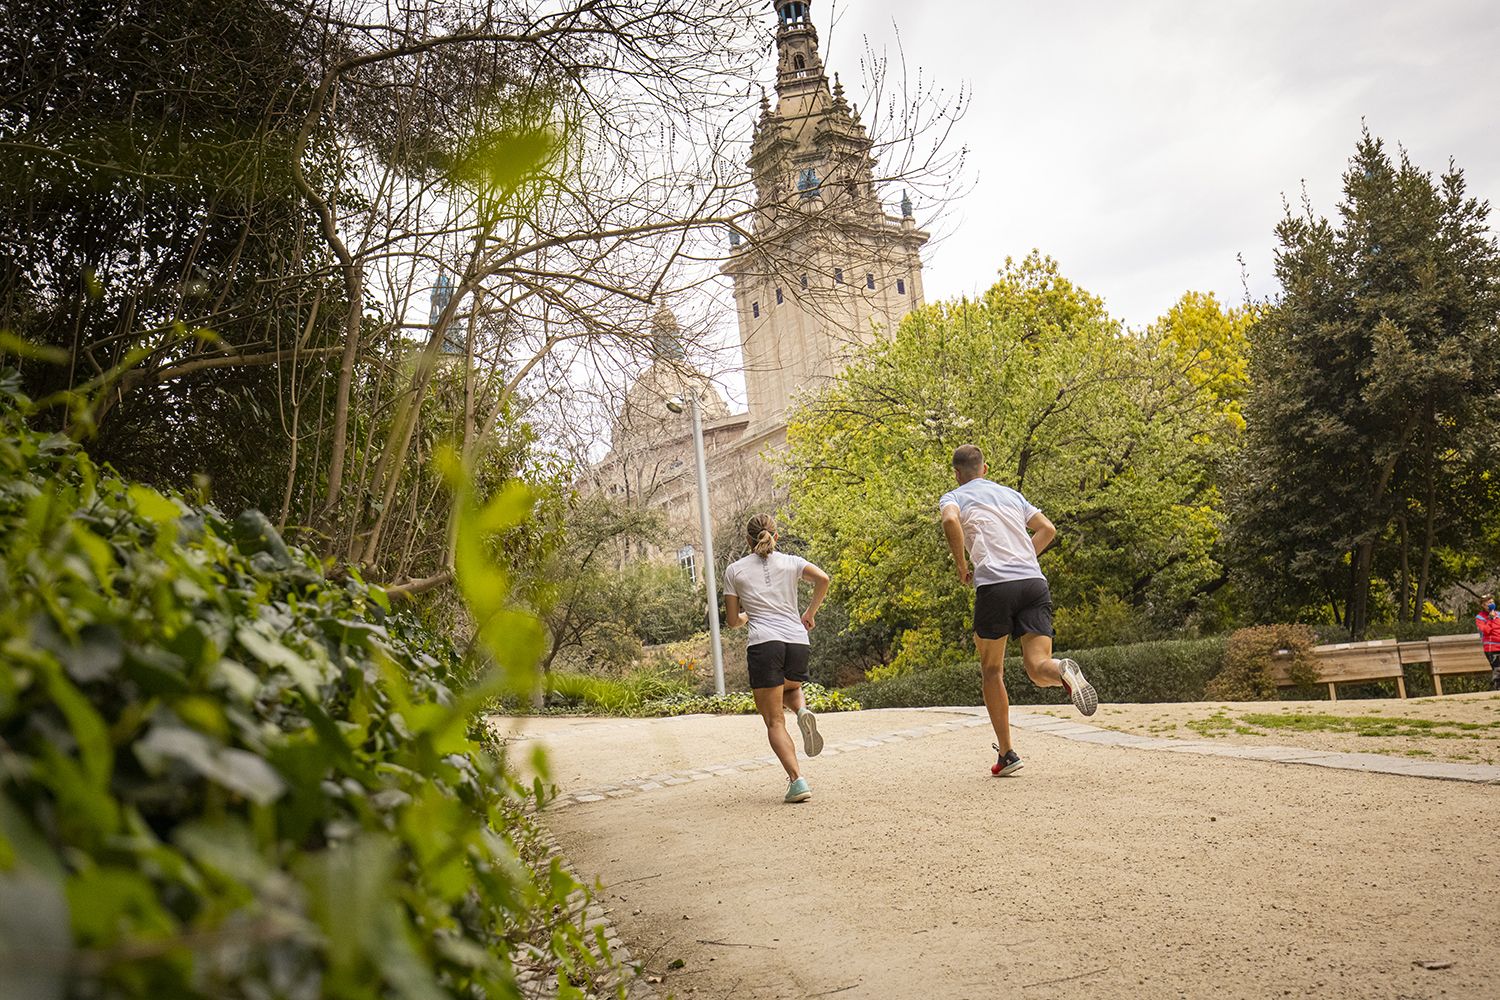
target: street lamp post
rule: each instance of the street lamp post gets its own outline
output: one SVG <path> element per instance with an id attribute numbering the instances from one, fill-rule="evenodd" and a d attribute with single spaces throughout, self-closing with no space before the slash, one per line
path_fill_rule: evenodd
<path id="1" fill-rule="evenodd" d="M 708 477 L 698 394 L 692 393 L 685 407 L 690 410 L 696 463 L 700 527 L 703 548 L 705 580 L 716 694 L 725 694 L 725 687 L 718 608 L 716 575 L 709 504 Z M 682 413 L 685 405 L 681 399 L 673 398 L 666 403 L 673 413 Z"/>

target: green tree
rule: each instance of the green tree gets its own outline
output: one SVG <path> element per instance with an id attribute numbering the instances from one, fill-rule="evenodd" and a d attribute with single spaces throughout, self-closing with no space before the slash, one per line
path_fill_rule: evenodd
<path id="1" fill-rule="evenodd" d="M 1378 615 L 1371 598 L 1380 577 L 1398 621 L 1418 617 L 1442 569 L 1438 546 L 1469 546 L 1479 536 L 1496 494 L 1491 469 L 1496 450 L 1477 428 L 1493 425 L 1500 374 L 1491 360 L 1500 346 L 1500 248 L 1486 227 L 1488 204 L 1467 195 L 1462 171 L 1453 164 L 1438 178 L 1412 164 L 1403 150 L 1393 161 L 1380 140 L 1364 132 L 1346 173 L 1335 222 L 1316 216 L 1309 203 L 1279 223 L 1276 272 L 1283 290 L 1252 336 L 1250 397 L 1246 400 L 1247 445 L 1233 480 L 1234 545 L 1261 615 L 1283 617 L 1321 607 L 1358 638 Z"/>
<path id="2" fill-rule="evenodd" d="M 788 480 L 793 529 L 834 576 L 835 598 L 847 604 L 853 628 L 880 622 L 894 630 L 938 629 L 950 647 L 968 643 L 967 594 L 953 578 L 937 521 L 937 499 L 953 485 L 949 458 L 956 445 L 972 440 L 986 451 L 992 478 L 1020 489 L 1059 525 L 1059 542 L 1045 563 L 1059 608 L 1086 606 L 1101 589 L 1126 601 L 1159 628 L 1181 624 L 1200 596 L 1223 578 L 1213 550 L 1219 531 L 1218 499 L 1208 470 L 1234 428 L 1224 401 L 1234 396 L 1222 375 L 1234 336 L 1203 334 L 1193 342 L 1184 322 L 1166 321 L 1141 334 L 1125 333 L 1099 300 L 1060 275 L 1056 263 L 1035 253 L 1019 264 L 1008 261 L 998 283 L 980 299 L 927 307 L 908 316 L 893 338 L 855 361 L 828 390 L 805 404 L 789 425 Z"/>

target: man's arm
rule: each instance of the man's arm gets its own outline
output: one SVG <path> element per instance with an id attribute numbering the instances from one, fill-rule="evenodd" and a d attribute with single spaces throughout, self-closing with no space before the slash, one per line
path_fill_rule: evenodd
<path id="1" fill-rule="evenodd" d="M 1032 532 L 1032 542 L 1036 555 L 1040 556 L 1045 549 L 1049 546 L 1056 536 L 1056 527 L 1044 514 L 1038 511 L 1027 520 L 1027 526 Z"/>
<path id="2" fill-rule="evenodd" d="M 972 581 L 972 573 L 968 564 L 963 542 L 963 532 L 959 517 L 959 506 L 951 503 L 944 506 L 941 512 L 942 526 L 957 572 L 960 582 L 966 585 Z"/>

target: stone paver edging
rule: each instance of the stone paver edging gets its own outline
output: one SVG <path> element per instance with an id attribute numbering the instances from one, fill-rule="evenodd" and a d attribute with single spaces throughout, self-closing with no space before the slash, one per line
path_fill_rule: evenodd
<path id="1" fill-rule="evenodd" d="M 549 811 L 577 805 L 621 798 L 666 787 L 677 786 L 710 779 L 726 774 L 757 770 L 780 765 L 773 754 L 690 769 L 661 773 L 594 788 L 563 793 L 546 806 Z M 826 742 L 821 757 L 827 757 L 962 729 L 988 725 L 988 717 L 973 717 L 969 709 L 919 709 L 950 714 L 959 714 L 967 717 L 840 742 Z"/>

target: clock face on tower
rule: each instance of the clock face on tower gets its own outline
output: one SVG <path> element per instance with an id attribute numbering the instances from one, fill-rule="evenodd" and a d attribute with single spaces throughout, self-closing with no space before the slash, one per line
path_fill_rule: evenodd
<path id="1" fill-rule="evenodd" d="M 801 169 L 797 187 L 803 198 L 811 198 L 817 195 L 820 184 L 815 167 Z"/>

